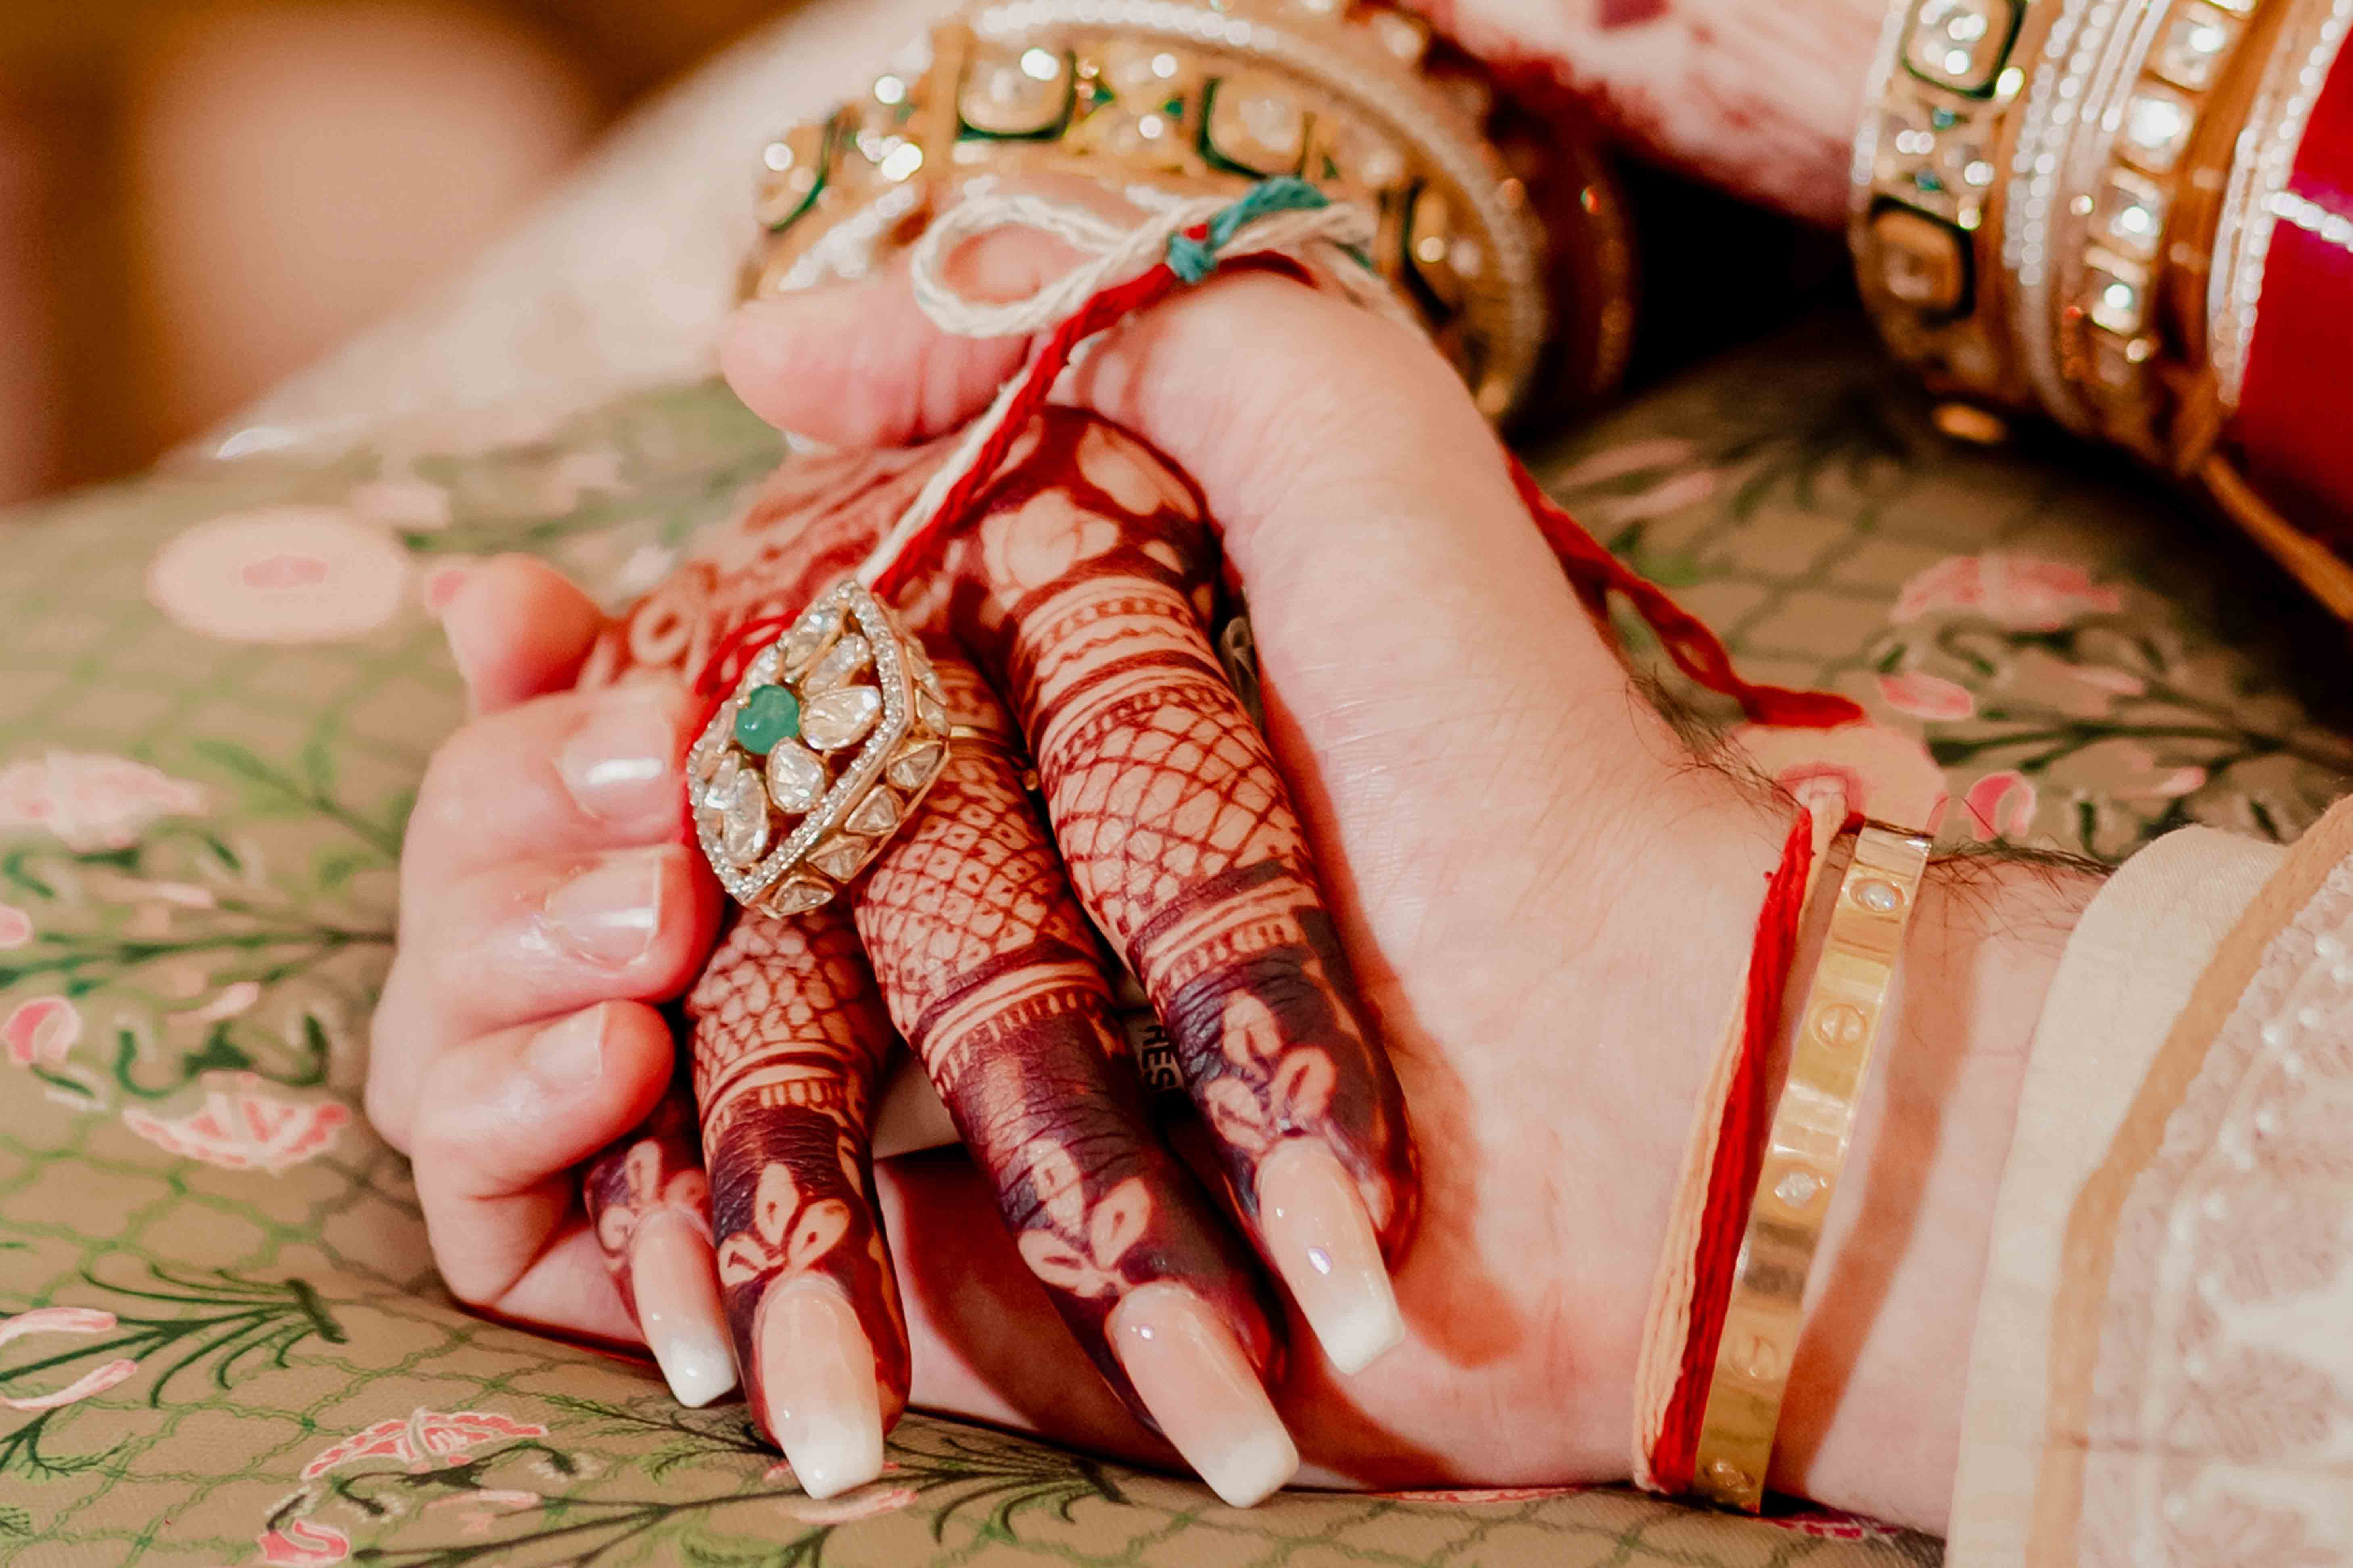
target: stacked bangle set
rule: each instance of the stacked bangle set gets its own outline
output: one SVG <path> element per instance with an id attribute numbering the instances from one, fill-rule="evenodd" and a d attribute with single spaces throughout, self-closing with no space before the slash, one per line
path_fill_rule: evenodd
<path id="1" fill-rule="evenodd" d="M 2353 297 L 2353 208 L 2343 197 L 2353 165 L 2353 73 L 2337 59 L 2353 0 L 1900 0 L 1883 38 L 1855 154 L 1850 233 L 1864 298 L 1888 342 L 1946 398 L 1937 420 L 1951 434 L 1985 438 L 2000 433 L 2004 411 L 2035 410 L 2077 433 L 2114 442 L 2180 476 L 2196 475 L 2335 608 L 2353 615 L 2353 570 L 2327 550 L 2283 549 L 2280 532 L 2329 535 L 2326 516 L 2353 514 L 2353 459 L 2340 436 L 2353 417 L 2343 359 L 2315 349 L 2353 349 L 2342 309 Z"/>

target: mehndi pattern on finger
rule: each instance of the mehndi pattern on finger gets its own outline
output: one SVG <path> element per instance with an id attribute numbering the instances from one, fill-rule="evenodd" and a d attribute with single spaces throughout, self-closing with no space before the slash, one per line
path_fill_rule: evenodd
<path id="1" fill-rule="evenodd" d="M 728 934 L 686 1005 L 693 1026 L 694 1069 L 723 1299 L 739 1349 L 756 1345 L 755 1319 L 764 1300 L 798 1278 L 828 1279 L 858 1312 L 874 1352 L 877 1382 L 902 1403 L 908 1383 L 903 1312 L 864 1169 L 872 1094 L 891 1037 L 853 933 L 839 917 L 812 922 L 745 911 Z M 746 1354 L 745 1378 L 756 1408 L 764 1410 L 761 1365 Z"/>
<path id="2" fill-rule="evenodd" d="M 681 1092 L 667 1095 L 648 1120 L 590 1163 L 583 1178 L 583 1202 L 608 1269 L 633 1320 L 638 1316 L 631 1272 L 634 1257 L 631 1245 L 645 1224 L 659 1213 L 672 1213 L 707 1240 L 711 1233 L 709 1184 L 699 1158 L 692 1103 Z"/>
<path id="3" fill-rule="evenodd" d="M 1022 788 L 1005 747 L 962 751 L 916 822 L 881 858 L 855 901 L 859 926 L 888 1005 L 952 1111 L 964 1141 L 990 1181 L 1019 1253 L 1114 1388 L 1134 1404 L 1134 1391 L 1105 1342 L 1107 1317 L 1132 1289 L 1156 1280 L 1179 1280 L 1213 1307 L 1254 1363 L 1273 1370 L 1280 1357 L 1266 1302 L 1241 1248 L 1211 1211 L 1208 1198 L 1158 1140 L 1155 1119 L 1125 1053 L 1094 935 L 1065 881 L 1051 837 Z M 987 734 L 1009 728 L 999 706 L 966 665 L 940 662 L 953 718 Z"/>
<path id="4" fill-rule="evenodd" d="M 958 629 L 994 668 L 1033 742 L 1045 797 L 1073 887 L 1136 974 L 1166 1025 L 1193 1094 L 1224 1142 L 1238 1204 L 1253 1212 L 1257 1162 L 1285 1138 L 1325 1137 L 1348 1164 L 1383 1244 L 1394 1253 L 1409 1231 L 1416 1188 L 1401 1099 L 1316 888 L 1311 858 L 1273 760 L 1228 684 L 1204 628 L 1214 609 L 1215 543 L 1188 486 L 1138 441 L 1082 415 L 1049 413 L 1037 462 L 1000 480 L 955 560 L 986 585 L 979 598 L 960 604 Z"/>

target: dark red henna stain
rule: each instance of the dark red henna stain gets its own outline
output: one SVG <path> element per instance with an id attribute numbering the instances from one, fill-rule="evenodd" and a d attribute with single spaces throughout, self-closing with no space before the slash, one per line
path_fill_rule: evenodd
<path id="1" fill-rule="evenodd" d="M 583 1203 L 605 1260 L 632 1321 L 638 1322 L 633 1288 L 631 1247 L 640 1225 L 656 1211 L 666 1208 L 679 1211 L 707 1237 L 711 1234 L 710 1188 L 700 1159 L 701 1144 L 692 1102 L 683 1086 L 676 1086 L 637 1130 L 612 1144 L 587 1165 L 583 1180 Z"/>
<path id="2" fill-rule="evenodd" d="M 765 1422 L 766 1407 L 754 1332 L 758 1307 L 772 1286 L 810 1273 L 832 1279 L 854 1307 L 874 1351 L 886 1424 L 902 1407 L 910 1381 L 903 1315 L 867 1170 L 871 1106 L 892 1036 L 852 930 L 840 911 L 822 910 L 791 921 L 750 912 L 738 919 L 686 1004 L 693 1026 L 693 1070 L 723 1301 L 754 1414 Z"/>
<path id="3" fill-rule="evenodd" d="M 1418 1195 L 1401 1095 L 1322 904 L 1295 815 L 1262 737 L 1249 724 L 1207 638 L 1218 557 L 1196 493 L 1139 443 L 1083 415 L 1058 409 L 1046 416 L 1036 457 L 990 489 L 981 520 L 951 555 L 961 575 L 953 624 L 992 669 L 1035 744 L 1039 773 L 1072 886 L 1134 969 L 1166 1026 L 1196 1100 L 1220 1135 L 1238 1202 L 1254 1213 L 1256 1162 L 1282 1137 L 1324 1135 L 1350 1169 L 1392 1258 L 1409 1239 Z"/>
<path id="4" fill-rule="evenodd" d="M 998 747 L 1018 745 L 1000 707 L 965 664 L 944 658 L 937 663 L 955 721 L 1002 735 L 997 744 L 958 740 L 948 772 L 858 893 L 857 921 L 895 1020 L 922 1058 L 992 1188 L 1021 1254 L 1108 1382 L 1148 1421 L 1106 1342 L 1105 1319 L 1127 1290 L 1159 1279 L 1182 1281 L 1223 1312 L 1247 1353 L 1270 1375 L 1276 1374 L 1275 1314 L 1247 1254 L 1157 1135 L 1140 1082 L 1127 1060 L 1092 931 L 1064 880 L 1051 839 L 1018 781 L 1018 760 Z"/>
<path id="5" fill-rule="evenodd" d="M 939 643 L 949 630 L 985 655 L 1042 745 L 1041 768 L 1073 879 L 1168 1019 L 1195 1093 L 1222 1131 L 1229 1177 L 1250 1207 L 1255 1159 L 1276 1136 L 1325 1132 L 1354 1170 L 1392 1253 L 1409 1234 L 1415 1196 L 1402 1107 L 1314 890 L 1308 858 L 1270 757 L 1234 699 L 1200 629 L 1215 609 L 1214 546 L 1196 492 L 1140 444 L 1089 416 L 1058 409 L 1026 435 L 943 570 L 917 579 L 900 602 L 907 619 Z M 959 763 L 894 846 L 860 900 L 860 921 L 897 1022 L 923 1050 L 1029 1258 L 1092 1353 L 1117 1288 L 1166 1270 L 1219 1301 L 1253 1354 L 1268 1355 L 1258 1279 L 1189 1203 L 1136 1204 L 1132 1189 L 1188 1191 L 1161 1144 L 1122 1136 L 1145 1115 L 1120 1051 L 1088 924 L 1071 903 L 1043 832 L 1003 836 L 1031 816 L 1004 768 Z M 939 455 L 935 449 L 788 464 L 747 512 L 617 624 L 590 661 L 590 683 L 658 672 L 690 679 L 729 630 L 758 616 L 791 613 L 854 566 L 917 490 Z M 698 1079 L 723 1241 L 742 1228 L 740 1179 L 761 1157 L 721 1155 L 723 1129 L 708 1124 L 720 1081 L 698 1044 Z M 704 985 L 722 984 L 746 958 L 734 939 L 714 957 Z"/>

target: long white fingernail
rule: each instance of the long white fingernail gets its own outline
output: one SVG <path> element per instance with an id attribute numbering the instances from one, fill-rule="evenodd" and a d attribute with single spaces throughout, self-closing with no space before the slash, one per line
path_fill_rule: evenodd
<path id="1" fill-rule="evenodd" d="M 712 1247 L 686 1214 L 661 1208 L 646 1216 L 638 1228 L 630 1248 L 630 1276 L 636 1312 L 649 1348 L 677 1399 L 688 1407 L 704 1406 L 737 1386 L 739 1380 L 719 1290 Z"/>
<path id="2" fill-rule="evenodd" d="M 879 1477 L 885 1460 L 875 1355 L 854 1309 L 837 1287 L 828 1280 L 803 1278 L 769 1291 L 758 1310 L 754 1337 L 771 1435 L 782 1448 L 804 1490 L 812 1498 L 828 1499 Z"/>
<path id="3" fill-rule="evenodd" d="M 1296 1447 L 1230 1330 L 1198 1295 L 1182 1286 L 1162 1280 L 1131 1291 L 1113 1311 L 1108 1324 L 1112 1347 L 1142 1401 L 1175 1447 L 1223 1500 L 1237 1508 L 1253 1506 L 1289 1480 L 1300 1465 Z"/>
<path id="4" fill-rule="evenodd" d="M 1373 1226 L 1357 1189 L 1338 1159 L 1319 1138 L 1287 1139 L 1269 1153 L 1257 1169 L 1258 1223 L 1268 1252 L 1329 1360 L 1344 1375 L 1358 1373 L 1403 1340 L 1406 1330 Z"/>

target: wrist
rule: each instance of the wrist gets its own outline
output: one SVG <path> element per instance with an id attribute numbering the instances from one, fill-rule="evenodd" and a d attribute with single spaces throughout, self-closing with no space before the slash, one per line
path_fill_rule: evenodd
<path id="1" fill-rule="evenodd" d="M 2100 881 L 2097 872 L 2070 864 L 1946 858 L 1932 864 L 1905 945 L 1894 1003 L 1847 1170 L 1827 1226 L 1775 1452 L 1772 1483 L 1778 1489 L 1927 1530 L 1943 1529 L 1956 1463 L 1971 1342 L 1999 1189 L 2041 1007 L 2068 937 Z M 1804 973 L 1820 940 L 1811 932 L 1797 961 Z"/>

